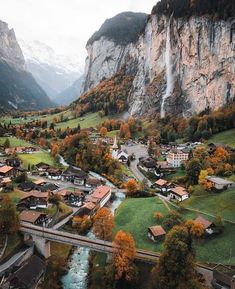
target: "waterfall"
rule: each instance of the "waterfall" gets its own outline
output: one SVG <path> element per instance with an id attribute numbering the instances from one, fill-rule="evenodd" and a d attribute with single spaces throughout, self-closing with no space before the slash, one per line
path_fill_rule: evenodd
<path id="1" fill-rule="evenodd" d="M 167 29 L 166 46 L 165 58 L 166 72 L 166 76 L 167 82 L 166 91 L 162 99 L 160 114 L 161 118 L 164 118 L 165 116 L 165 102 L 168 97 L 172 94 L 174 86 L 174 79 L 172 66 L 171 45 L 170 32 L 171 34 L 171 23 L 173 15 L 174 14 L 172 14 L 169 20 Z"/>

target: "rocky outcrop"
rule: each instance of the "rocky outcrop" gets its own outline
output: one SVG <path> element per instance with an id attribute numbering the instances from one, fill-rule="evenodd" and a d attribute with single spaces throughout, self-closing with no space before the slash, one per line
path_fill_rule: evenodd
<path id="1" fill-rule="evenodd" d="M 127 55 L 135 63 L 137 68 L 130 93 L 127 102 L 129 112 L 133 115 L 140 115 L 156 111 L 164 115 L 166 112 L 188 116 L 195 112 L 199 112 L 209 107 L 214 110 L 233 100 L 235 96 L 235 19 L 230 18 L 226 21 L 208 16 L 195 16 L 178 18 L 154 14 L 149 17 L 143 33 L 139 37 L 138 41 L 121 45 L 110 39 L 103 37 L 87 46 L 88 56 L 86 63 L 84 92 L 95 86 L 101 81 L 115 74 L 125 62 Z"/>
<path id="2" fill-rule="evenodd" d="M 0 90 L 0 111 L 12 110 L 13 109 L 28 110 L 32 110 L 45 108 L 50 107 L 53 105 L 46 94 L 36 82 L 30 73 L 26 69 L 25 61 L 22 52 L 18 43 L 16 39 L 15 34 L 13 29 L 9 29 L 7 23 L 0 21 Z"/>

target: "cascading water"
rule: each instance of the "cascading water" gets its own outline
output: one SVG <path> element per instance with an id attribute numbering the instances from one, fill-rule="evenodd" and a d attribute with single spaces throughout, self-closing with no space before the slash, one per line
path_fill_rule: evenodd
<path id="1" fill-rule="evenodd" d="M 174 80 L 172 64 L 171 45 L 171 38 L 170 40 L 171 34 L 171 23 L 173 15 L 172 14 L 169 20 L 167 30 L 166 47 L 165 58 L 166 72 L 166 76 L 167 82 L 166 91 L 162 99 L 160 114 L 161 118 L 164 118 L 165 116 L 165 102 L 168 97 L 172 94 L 174 87 Z"/>
<path id="2" fill-rule="evenodd" d="M 62 279 L 63 288 L 66 289 L 87 289 L 87 279 L 89 271 L 89 249 L 85 248 L 79 248 L 75 250 L 69 263 L 69 268 L 68 272 Z M 116 199 L 110 204 L 109 208 L 113 213 L 114 215 L 115 210 L 116 210 L 125 198 L 125 194 L 120 192 L 116 194 Z M 91 239 L 95 239 L 94 233 L 90 232 L 86 235 Z"/>

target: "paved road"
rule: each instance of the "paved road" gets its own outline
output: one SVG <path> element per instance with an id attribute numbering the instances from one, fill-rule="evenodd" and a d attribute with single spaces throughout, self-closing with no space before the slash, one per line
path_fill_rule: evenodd
<path id="1" fill-rule="evenodd" d="M 135 157 L 135 160 L 132 161 L 130 165 L 130 169 L 139 181 L 142 181 L 147 178 L 140 172 L 137 166 L 140 157 L 148 157 L 148 155 L 147 146 L 142 144 L 134 144 L 136 145 L 128 146 L 122 146 L 122 149 L 127 151 L 128 155 L 130 155 L 134 153 Z M 151 185 L 151 183 L 148 179 L 148 185 Z"/>
<path id="2" fill-rule="evenodd" d="M 7 261 L 1 265 L 0 266 L 0 274 L 5 271 L 12 266 L 23 257 L 28 250 L 31 250 L 31 248 L 28 248 L 24 250 L 19 252 L 14 255 Z"/>

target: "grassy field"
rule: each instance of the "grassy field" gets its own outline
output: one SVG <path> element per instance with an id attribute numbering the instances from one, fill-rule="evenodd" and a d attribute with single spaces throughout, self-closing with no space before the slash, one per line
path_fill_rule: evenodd
<path id="1" fill-rule="evenodd" d="M 208 140 L 208 143 L 214 142 L 215 143 L 222 143 L 226 145 L 228 145 L 235 148 L 235 129 L 231 129 L 214 135 Z"/>
<path id="2" fill-rule="evenodd" d="M 150 226 L 156 225 L 156 221 L 154 217 L 154 212 L 160 212 L 165 215 L 168 211 L 164 204 L 157 196 L 153 198 L 140 198 L 128 199 L 124 201 L 118 209 L 115 216 L 115 232 L 121 229 L 127 231 L 131 233 L 135 239 L 137 248 L 143 248 L 154 251 L 160 251 L 162 244 L 156 244 L 149 240 L 147 236 L 147 228 Z"/>
<path id="3" fill-rule="evenodd" d="M 18 154 L 19 158 L 23 161 L 23 165 L 26 169 L 28 166 L 28 164 L 33 165 L 35 165 L 40 162 L 44 162 L 52 166 L 55 165 L 55 162 L 52 156 L 47 152 L 43 151 L 44 152 L 38 152 L 30 154 Z"/>
<path id="4" fill-rule="evenodd" d="M 32 146 L 32 144 L 24 140 L 16 138 L 17 137 L 9 137 L 8 138 L 10 142 L 10 147 L 14 147 L 23 146 L 27 147 Z M 7 138 L 7 137 L 0 137 L 0 145 L 3 145 L 5 142 Z"/>
<path id="5" fill-rule="evenodd" d="M 161 251 L 162 247 L 162 243 L 154 243 L 147 238 L 147 227 L 157 224 L 153 216 L 154 212 L 160 211 L 163 215 L 167 213 L 167 210 L 162 201 L 155 197 L 153 198 L 148 198 L 128 199 L 123 202 L 116 212 L 115 221 L 115 232 L 121 229 L 130 232 L 133 236 L 136 242 L 136 247 L 154 251 Z M 208 239 L 201 239 L 197 241 L 194 241 L 194 245 L 196 254 L 198 260 L 204 262 L 215 262 L 227 264 L 235 264 L 235 244 L 234 239 L 235 225 L 225 223 L 224 233 L 220 234 Z M 185 220 L 197 218 L 198 213 L 186 210 L 185 209 L 182 213 Z M 224 209 L 220 212 L 224 216 L 232 215 L 232 205 L 227 211 Z M 216 208 L 216 202 L 220 202 L 220 199 L 208 202 L 209 207 L 211 203 Z M 212 221 L 213 221 L 213 217 L 204 217 Z M 213 209 L 206 207 L 208 212 Z M 234 201 L 234 198 L 231 191 L 231 197 Z"/>
<path id="6" fill-rule="evenodd" d="M 235 222 L 235 188 L 233 188 L 226 191 L 219 193 L 212 193 L 208 194 L 205 196 L 202 195 L 198 196 L 193 196 L 193 195 L 187 200 L 183 203 L 184 207 L 195 209 L 210 214 L 215 215 L 219 214 L 222 218 Z"/>
<path id="7" fill-rule="evenodd" d="M 180 168 L 177 168 L 175 173 L 167 175 L 166 178 L 168 180 L 170 180 L 175 177 L 183 177 L 185 175 L 185 171 Z"/>
<path id="8" fill-rule="evenodd" d="M 56 125 L 56 129 L 61 128 L 61 129 L 69 127 L 70 128 L 74 128 L 78 126 L 79 123 L 82 129 L 91 127 L 95 127 L 100 124 L 108 118 L 109 117 L 100 117 L 98 113 L 89 113 L 79 118 L 69 120 L 65 122 L 57 123 Z"/>

